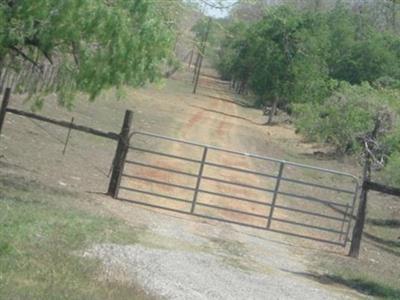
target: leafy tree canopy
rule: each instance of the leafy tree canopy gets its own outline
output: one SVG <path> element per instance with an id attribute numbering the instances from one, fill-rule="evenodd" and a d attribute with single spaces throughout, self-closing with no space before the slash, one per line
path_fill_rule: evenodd
<path id="1" fill-rule="evenodd" d="M 39 72 L 43 64 L 50 64 L 57 67 L 58 77 L 57 92 L 62 102 L 70 102 L 77 91 L 87 93 L 92 100 L 104 89 L 126 85 L 135 87 L 157 79 L 160 75 L 160 65 L 170 54 L 174 31 L 174 25 L 170 17 L 171 9 L 167 9 L 156 1 L 146 0 L 29 0 L 25 1 L 9 0 L 0 2 L 0 62 L 4 64 L 12 59 L 12 67 L 18 69 L 23 61 L 29 61 Z"/>
<path id="2" fill-rule="evenodd" d="M 219 61 L 216 65 L 223 77 L 229 80 L 238 81 L 264 103 L 273 104 L 270 115 L 271 121 L 276 104 L 292 113 L 297 129 L 311 140 L 332 144 L 340 154 L 360 154 L 365 146 L 363 141 L 374 128 L 377 118 L 387 125 L 374 142 L 387 167 L 387 171 L 396 183 L 400 182 L 400 176 L 393 173 L 398 170 L 400 159 L 400 125 L 399 121 L 400 109 L 398 102 L 400 85 L 400 37 L 398 33 L 397 14 L 400 8 L 396 1 L 368 1 L 349 5 L 350 1 L 335 1 L 334 5 L 322 6 L 320 1 L 315 1 L 316 5 L 301 7 L 290 5 L 263 6 L 265 10 L 254 11 L 249 8 L 257 7 L 250 4 L 243 8 L 257 17 L 253 20 L 240 16 L 241 11 L 236 10 L 230 19 L 225 38 L 220 42 Z"/>

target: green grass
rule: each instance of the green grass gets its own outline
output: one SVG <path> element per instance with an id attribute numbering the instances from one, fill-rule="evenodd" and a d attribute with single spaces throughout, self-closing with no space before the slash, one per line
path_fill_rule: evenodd
<path id="1" fill-rule="evenodd" d="M 98 261 L 83 258 L 79 255 L 86 248 L 95 243 L 107 242 L 118 243 L 136 243 L 139 229 L 132 228 L 113 219 L 96 215 L 77 208 L 75 195 L 66 191 L 45 187 L 35 182 L 27 181 L 19 177 L 13 177 L 0 175 L 0 299 L 145 299 L 149 298 L 139 287 L 100 281 L 100 275 L 101 267 Z"/>
<path id="2" fill-rule="evenodd" d="M 375 297 L 381 299 L 395 300 L 400 299 L 400 290 L 395 284 L 393 285 L 383 282 L 379 282 L 373 275 L 365 274 L 361 274 L 356 270 L 352 270 L 344 268 L 341 268 L 341 270 L 337 269 L 334 271 L 335 275 L 324 274 L 304 273 L 295 273 L 305 277 L 319 282 L 323 284 L 335 285 L 339 285 L 347 287 L 352 289 L 362 294 Z"/>
<path id="3" fill-rule="evenodd" d="M 328 280 L 328 283 L 335 283 L 349 287 L 363 294 L 383 299 L 400 299 L 400 269 L 398 268 L 400 261 L 400 255 L 399 222 L 400 204 L 397 198 L 391 197 L 383 197 L 379 193 L 369 193 L 367 219 L 361 246 L 361 251 L 359 259 L 354 259 L 341 255 L 317 254 L 319 258 L 317 263 L 317 267 L 322 268 L 325 274 L 320 276 Z"/>
<path id="4" fill-rule="evenodd" d="M 328 280 L 341 284 L 356 290 L 361 293 L 369 295 L 376 297 L 388 299 L 400 299 L 400 289 L 391 286 L 387 284 L 377 282 L 373 279 L 368 278 L 368 276 L 360 277 L 352 275 L 339 276 L 328 276 Z"/>

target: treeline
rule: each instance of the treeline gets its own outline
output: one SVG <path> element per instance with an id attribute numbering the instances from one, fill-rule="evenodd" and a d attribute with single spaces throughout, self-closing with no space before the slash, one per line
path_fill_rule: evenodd
<path id="1" fill-rule="evenodd" d="M 376 12 L 368 7 L 374 2 L 365 2 L 365 6 L 358 10 L 339 1 L 332 8 L 324 10 L 304 10 L 285 5 L 269 8 L 255 21 L 232 18 L 225 27 L 226 31 L 225 37 L 218 46 L 219 54 L 216 65 L 223 78 L 231 81 L 254 94 L 261 102 L 271 106 L 270 123 L 277 107 L 285 110 L 292 116 L 298 130 L 311 140 L 333 144 L 339 154 L 356 154 L 369 151 L 373 154 L 377 167 L 381 168 L 385 165 L 391 183 L 400 184 L 400 175 L 397 171 L 400 166 L 400 131 L 397 117 L 400 112 L 400 37 L 394 20 L 386 20 L 385 26 L 376 20 Z M 379 123 L 378 138 L 365 149 L 366 142 L 377 123 Z M 398 6 L 393 6 L 397 13 Z"/>

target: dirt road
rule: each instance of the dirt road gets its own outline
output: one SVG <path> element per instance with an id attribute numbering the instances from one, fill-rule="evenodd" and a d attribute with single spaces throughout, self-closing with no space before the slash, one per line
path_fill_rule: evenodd
<path id="1" fill-rule="evenodd" d="M 87 257 L 96 257 L 103 261 L 105 271 L 103 275 L 107 280 L 118 280 L 138 283 L 150 292 L 162 298 L 173 299 L 342 299 L 359 298 L 356 294 L 341 287 L 318 283 L 310 279 L 309 273 L 299 253 L 308 250 L 299 248 L 294 251 L 284 237 L 268 232 L 176 214 L 164 211 L 142 207 L 119 201 L 111 201 L 107 198 L 101 203 L 105 208 L 138 229 L 137 236 L 138 243 L 134 245 L 118 245 L 112 244 L 94 245 L 83 254 Z M 264 145 L 269 135 L 280 135 L 284 138 L 289 138 L 298 146 L 300 142 L 290 128 L 260 126 L 264 121 L 259 111 L 242 107 L 234 103 L 234 96 L 225 84 L 205 77 L 201 83 L 198 94 L 194 96 L 187 95 L 182 104 L 186 105 L 184 112 L 179 116 L 182 120 L 175 137 L 248 152 L 265 152 Z M 184 182 L 176 177 L 157 174 L 153 172 L 151 176 L 157 176 L 170 182 Z M 268 155 L 279 156 L 279 146 L 275 149 L 270 149 Z M 131 187 L 138 183 L 125 178 L 125 184 Z M 242 160 L 242 167 L 252 168 L 251 162 Z M 233 158 L 225 158 L 224 164 L 237 163 Z M 224 188 L 223 192 L 239 193 L 232 188 Z M 182 149 L 176 148 L 168 150 L 183 153 Z M 136 168 L 143 176 L 149 172 Z M 203 202 L 211 203 L 211 199 L 203 198 Z M 156 189 L 155 185 L 150 185 L 152 192 Z M 257 209 L 241 206 L 236 208 Z M 219 171 L 209 171 L 214 175 Z M 160 160 L 151 162 L 161 164 Z"/>

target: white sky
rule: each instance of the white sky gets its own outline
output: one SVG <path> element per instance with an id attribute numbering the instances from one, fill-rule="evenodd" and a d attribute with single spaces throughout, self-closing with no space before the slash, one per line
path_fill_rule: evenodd
<path id="1" fill-rule="evenodd" d="M 230 7 L 233 3 L 237 1 L 238 0 L 205 0 L 205 2 L 198 0 L 200 4 L 200 7 L 204 8 L 204 11 L 206 15 L 218 18 L 222 18 L 227 16 L 229 12 L 229 8 L 220 9 L 211 7 L 211 6 L 205 4 L 206 1 L 206 3 L 215 4 L 215 6 L 225 6 Z"/>

